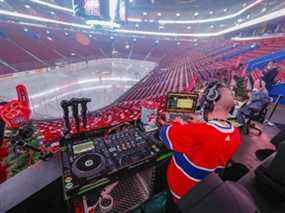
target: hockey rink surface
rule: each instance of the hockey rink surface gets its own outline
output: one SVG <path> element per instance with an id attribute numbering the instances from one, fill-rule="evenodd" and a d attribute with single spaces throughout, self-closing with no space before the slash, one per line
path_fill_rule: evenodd
<path id="1" fill-rule="evenodd" d="M 125 59 L 100 59 L 88 64 L 86 67 L 79 70 L 59 70 L 40 73 L 34 73 L 22 75 L 16 75 L 6 78 L 0 78 L 0 88 L 2 92 L 0 94 L 0 99 L 7 101 L 17 98 L 16 89 L 15 89 L 18 84 L 24 84 L 27 88 L 30 100 L 32 111 L 32 119 L 52 119 L 62 117 L 62 110 L 60 106 L 61 100 L 68 100 L 74 97 L 87 97 L 92 99 L 92 102 L 88 104 L 89 111 L 93 111 L 109 105 L 141 79 L 157 65 L 153 62 Z"/>

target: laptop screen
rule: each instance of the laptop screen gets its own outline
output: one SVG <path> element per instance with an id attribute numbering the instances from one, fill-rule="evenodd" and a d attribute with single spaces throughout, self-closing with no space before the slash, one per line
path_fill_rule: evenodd
<path id="1" fill-rule="evenodd" d="M 196 107 L 198 98 L 198 94 L 192 93 L 175 93 L 171 92 L 167 94 L 166 111 L 168 112 L 187 113 L 191 113 L 195 112 Z"/>

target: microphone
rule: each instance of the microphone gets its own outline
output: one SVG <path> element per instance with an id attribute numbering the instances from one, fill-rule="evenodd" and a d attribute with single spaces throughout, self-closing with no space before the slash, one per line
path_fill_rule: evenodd
<path id="1" fill-rule="evenodd" d="M 91 99 L 89 98 L 83 98 L 80 100 L 81 104 L 81 115 L 84 129 L 85 127 L 86 129 L 87 123 L 87 108 L 88 110 L 87 105 L 87 103 L 91 102 Z"/>
<path id="2" fill-rule="evenodd" d="M 81 131 L 80 130 L 80 120 L 78 107 L 79 103 L 79 100 L 75 98 L 73 98 L 69 101 L 71 102 L 72 110 L 72 114 L 74 119 L 77 132 Z"/>
<path id="3" fill-rule="evenodd" d="M 69 120 L 69 108 L 68 110 L 69 105 L 69 101 L 65 100 L 62 100 L 60 104 L 63 110 L 63 114 L 64 124 L 65 133 L 69 133 L 71 128 Z"/>

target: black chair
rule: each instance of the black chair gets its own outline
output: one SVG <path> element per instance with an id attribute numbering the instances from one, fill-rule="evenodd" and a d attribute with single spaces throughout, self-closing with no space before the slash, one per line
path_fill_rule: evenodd
<path id="1" fill-rule="evenodd" d="M 206 213 L 210 212 L 229 213 L 254 213 L 259 212 L 257 207 L 252 197 L 248 191 L 240 184 L 229 181 L 223 182 L 217 174 L 213 173 L 206 178 L 189 191 L 178 203 L 179 208 L 182 213 Z"/>
<path id="2" fill-rule="evenodd" d="M 284 202 L 285 200 L 285 169 L 284 165 L 285 157 L 285 142 L 279 144 L 276 155 L 271 159 L 271 158 L 266 161 L 255 170 L 256 180 L 259 189 L 263 191 L 264 196 L 268 196 L 271 199 Z"/>
<path id="3" fill-rule="evenodd" d="M 243 114 L 245 118 L 246 121 L 245 121 L 244 125 L 243 125 L 240 127 L 242 132 L 247 135 L 250 133 L 250 129 L 252 129 L 256 131 L 256 136 L 258 136 L 262 134 L 262 130 L 261 129 L 256 127 L 255 123 L 253 123 L 253 121 L 260 122 L 258 123 L 262 123 L 265 121 L 266 115 L 268 111 L 268 107 L 270 104 L 270 102 L 265 104 L 264 105 L 261 109 L 262 110 L 257 111 L 254 109 L 250 109 L 250 113 L 249 115 Z"/>

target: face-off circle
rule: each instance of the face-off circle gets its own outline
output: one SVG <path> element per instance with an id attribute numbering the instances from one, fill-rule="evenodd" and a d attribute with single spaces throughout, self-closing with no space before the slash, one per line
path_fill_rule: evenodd
<path id="1" fill-rule="evenodd" d="M 77 158 L 72 165 L 72 172 L 78 177 L 86 177 L 91 176 L 98 172 L 102 171 L 103 168 L 104 170 L 105 164 L 105 160 L 103 156 L 98 153 L 90 153 L 86 154 Z"/>

